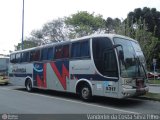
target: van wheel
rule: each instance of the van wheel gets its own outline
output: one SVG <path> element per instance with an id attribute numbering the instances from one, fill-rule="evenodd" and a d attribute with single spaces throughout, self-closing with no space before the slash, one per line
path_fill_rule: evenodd
<path id="1" fill-rule="evenodd" d="M 26 83 L 25 87 L 26 85 L 26 90 L 29 92 L 33 91 L 32 90 L 32 84 L 31 80 L 27 80 Z"/>
<path id="2" fill-rule="evenodd" d="M 91 101 L 92 99 L 92 94 L 91 89 L 89 85 L 84 85 L 81 87 L 80 96 L 83 101 Z"/>

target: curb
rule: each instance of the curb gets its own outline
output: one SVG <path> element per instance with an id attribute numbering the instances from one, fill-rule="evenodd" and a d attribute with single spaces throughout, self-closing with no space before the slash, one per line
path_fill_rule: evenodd
<path id="1" fill-rule="evenodd" d="M 144 100 L 147 100 L 158 101 L 160 102 L 160 99 L 156 98 L 143 97 L 136 97 L 136 98 Z"/>
<path id="2" fill-rule="evenodd" d="M 160 94 L 160 93 L 153 93 L 149 92 L 148 94 L 141 96 L 137 96 L 136 98 L 144 100 L 149 100 L 156 101 L 160 102 L 160 96 L 159 98 Z"/>
<path id="3" fill-rule="evenodd" d="M 160 86 L 160 84 L 149 84 L 149 86 Z"/>

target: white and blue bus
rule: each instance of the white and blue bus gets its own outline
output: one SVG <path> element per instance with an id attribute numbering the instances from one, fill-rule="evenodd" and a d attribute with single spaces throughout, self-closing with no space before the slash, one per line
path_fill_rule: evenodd
<path id="1" fill-rule="evenodd" d="M 94 96 L 103 96 L 117 98 L 126 98 L 128 97 L 142 95 L 148 92 L 147 78 L 146 75 L 145 59 L 142 51 L 137 41 L 127 37 L 119 35 L 111 34 L 104 34 L 102 35 L 96 35 L 88 36 L 63 42 L 56 43 L 18 51 L 11 53 L 10 58 L 10 63 L 9 72 L 10 82 L 17 85 L 22 85 L 26 87 L 27 91 L 31 91 L 33 87 L 34 88 L 38 88 L 49 89 L 59 91 L 75 93 L 79 95 L 84 100 L 90 100 Z"/>

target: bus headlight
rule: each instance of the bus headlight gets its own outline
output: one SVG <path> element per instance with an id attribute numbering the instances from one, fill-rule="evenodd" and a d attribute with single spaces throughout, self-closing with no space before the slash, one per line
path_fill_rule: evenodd
<path id="1" fill-rule="evenodd" d="M 132 89 L 133 87 L 129 85 L 122 85 L 122 87 L 128 89 Z"/>

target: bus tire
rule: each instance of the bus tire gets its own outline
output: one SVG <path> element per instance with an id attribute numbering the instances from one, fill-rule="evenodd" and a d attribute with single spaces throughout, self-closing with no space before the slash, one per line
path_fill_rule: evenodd
<path id="1" fill-rule="evenodd" d="M 30 79 L 28 79 L 25 84 L 26 90 L 29 92 L 31 92 L 33 88 L 32 87 L 32 83 Z"/>
<path id="2" fill-rule="evenodd" d="M 90 86 L 87 84 L 86 84 L 82 86 L 80 90 L 80 96 L 83 101 L 88 101 L 88 102 L 92 100 L 92 92 Z"/>

